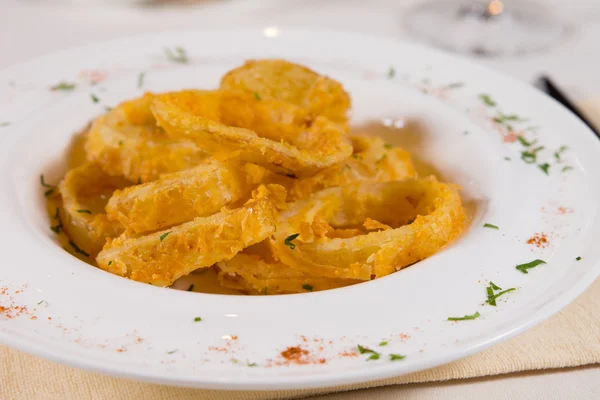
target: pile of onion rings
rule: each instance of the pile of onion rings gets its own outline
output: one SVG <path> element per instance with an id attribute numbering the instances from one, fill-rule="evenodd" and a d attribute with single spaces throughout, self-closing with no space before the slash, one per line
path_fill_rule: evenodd
<path id="1" fill-rule="evenodd" d="M 458 188 L 429 177 L 419 179 L 408 151 L 385 143 L 380 137 L 352 136 L 349 126 L 350 97 L 340 83 L 300 65 L 283 60 L 253 60 L 224 74 L 218 90 L 187 90 L 164 93 L 151 93 L 122 103 L 93 121 L 85 137 L 85 162 L 68 171 L 56 191 L 48 191 L 55 232 L 65 236 L 60 242 L 69 243 L 78 257 L 112 274 L 157 286 L 170 286 L 180 279 L 210 268 L 221 286 L 242 294 L 284 294 L 331 289 L 380 278 L 432 255 L 459 237 L 464 228 L 465 214 Z"/>

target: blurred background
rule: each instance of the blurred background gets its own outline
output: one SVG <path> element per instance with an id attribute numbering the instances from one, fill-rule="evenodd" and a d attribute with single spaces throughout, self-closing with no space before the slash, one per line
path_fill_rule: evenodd
<path id="1" fill-rule="evenodd" d="M 596 76 L 600 63 L 600 1 L 594 0 L 480 0 L 186 0 L 0 0 L 0 68 L 46 53 L 91 42 L 148 32 L 178 29 L 203 29 L 248 26 L 264 27 L 277 26 L 310 27 L 368 33 L 417 42 L 462 53 L 486 65 L 530 82 L 541 74 L 549 74 L 571 98 L 589 108 L 589 99 L 600 98 L 600 80 Z"/>

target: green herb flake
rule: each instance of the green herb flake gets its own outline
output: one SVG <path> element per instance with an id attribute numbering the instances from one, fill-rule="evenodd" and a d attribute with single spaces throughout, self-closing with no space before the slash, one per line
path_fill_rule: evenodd
<path id="1" fill-rule="evenodd" d="M 460 88 L 464 86 L 464 83 L 462 82 L 453 82 L 445 86 L 446 89 L 455 89 Z"/>
<path id="2" fill-rule="evenodd" d="M 484 104 L 491 107 L 495 107 L 497 105 L 495 101 L 494 102 L 488 94 L 480 94 L 479 97 Z"/>
<path id="3" fill-rule="evenodd" d="M 89 210 L 85 209 L 78 209 L 80 210 L 75 210 L 79 213 L 84 213 L 91 214 L 93 213 Z"/>
<path id="4" fill-rule="evenodd" d="M 385 145 L 384 143 L 384 148 L 386 149 L 390 149 L 394 148 L 394 145 L 387 143 Z"/>
<path id="5" fill-rule="evenodd" d="M 395 77 L 396 73 L 396 71 L 394 67 L 392 66 L 390 66 L 388 70 L 387 75 L 388 79 L 393 79 Z"/>
<path id="6" fill-rule="evenodd" d="M 385 341 L 381 341 L 379 344 L 379 346 L 387 346 L 389 342 L 388 340 L 383 340 Z"/>
<path id="7" fill-rule="evenodd" d="M 532 143 L 526 140 L 524 137 L 519 135 L 518 137 L 517 135 L 517 140 L 524 146 L 528 147 L 531 146 Z"/>
<path id="8" fill-rule="evenodd" d="M 375 164 L 377 164 L 375 165 L 379 164 L 387 158 L 387 154 L 384 154 L 381 158 L 377 160 Z"/>
<path id="9" fill-rule="evenodd" d="M 105 106 L 104 108 L 106 112 L 110 112 L 112 109 L 113 108 L 109 106 Z"/>
<path id="10" fill-rule="evenodd" d="M 493 290 L 501 290 L 503 289 L 491 281 L 490 282 L 490 286 L 491 286 Z"/>
<path id="11" fill-rule="evenodd" d="M 548 163 L 544 163 L 537 166 L 547 175 L 549 175 L 549 170 L 550 166 Z"/>
<path id="12" fill-rule="evenodd" d="M 119 140 L 118 145 L 121 146 L 123 145 L 123 140 Z"/>
<path id="13" fill-rule="evenodd" d="M 267 287 L 264 287 L 262 293 L 263 291 L 263 295 L 267 295 Z"/>
<path id="14" fill-rule="evenodd" d="M 36 304 L 39 305 L 44 304 L 46 308 L 48 306 L 48 302 L 44 300 L 42 300 Z"/>
<path id="15" fill-rule="evenodd" d="M 97 103 L 101 100 L 94 94 L 90 94 L 91 100 L 94 102 L 92 103 Z"/>
<path id="16" fill-rule="evenodd" d="M 448 317 L 447 321 L 458 321 L 473 320 L 479 318 L 481 315 L 478 311 L 477 312 L 471 315 L 466 315 L 462 317 Z"/>
<path id="17" fill-rule="evenodd" d="M 583 258 L 579 256 L 577 258 L 576 256 L 576 261 L 579 261 Z"/>
<path id="18" fill-rule="evenodd" d="M 297 233 L 287 237 L 284 241 L 284 245 L 288 246 L 291 250 L 293 250 L 297 247 L 296 246 L 292 241 L 296 239 L 299 235 L 299 233 Z"/>
<path id="19" fill-rule="evenodd" d="M 492 287 L 491 286 L 486 289 L 489 289 L 487 293 L 488 294 L 488 298 L 485 302 L 492 306 L 496 306 L 496 299 L 505 294 L 516 290 L 516 288 L 510 288 L 495 294 L 491 291 Z"/>
<path id="20" fill-rule="evenodd" d="M 566 172 L 573 169 L 574 168 L 570 166 L 566 166 L 562 168 L 561 172 Z"/>
<path id="21" fill-rule="evenodd" d="M 312 286 L 307 284 L 303 284 L 302 287 L 304 290 L 312 292 L 313 291 L 313 287 Z"/>
<path id="22" fill-rule="evenodd" d="M 367 362 L 369 360 L 378 360 L 380 357 L 380 353 L 374 353 L 370 355 L 371 356 L 367 358 Z"/>
<path id="23" fill-rule="evenodd" d="M 47 184 L 45 181 L 44 175 L 42 173 L 40 176 L 40 180 L 41 186 L 48 188 L 55 188 L 55 186 L 53 185 Z"/>
<path id="24" fill-rule="evenodd" d="M 179 63 L 181 64 L 188 63 L 189 61 L 186 51 L 181 47 L 177 47 L 173 50 L 166 48 L 164 50 L 165 54 L 168 60 L 175 63 Z"/>
<path id="25" fill-rule="evenodd" d="M 64 81 L 62 81 L 57 84 L 50 87 L 51 92 L 52 91 L 71 91 L 75 89 L 77 84 L 73 83 L 69 83 Z"/>
<path id="26" fill-rule="evenodd" d="M 361 160 L 363 159 L 362 155 L 357 154 L 353 154 L 352 157 L 355 159 Z"/>
<path id="27" fill-rule="evenodd" d="M 108 263 L 108 266 L 112 265 L 113 261 L 111 259 Z"/>
<path id="28" fill-rule="evenodd" d="M 253 92 L 253 94 L 256 100 L 260 101 L 261 99 L 262 101 L 262 98 L 258 92 Z"/>
<path id="29" fill-rule="evenodd" d="M 188 291 L 192 291 L 194 288 L 194 284 L 190 284 L 190 285 L 187 290 Z"/>
<path id="30" fill-rule="evenodd" d="M 54 193 L 55 188 L 50 188 L 52 189 L 49 189 L 44 192 L 44 196 L 47 197 Z"/>
<path id="31" fill-rule="evenodd" d="M 509 161 L 511 161 L 511 158 L 509 157 L 504 157 L 504 160 Z"/>
<path id="32" fill-rule="evenodd" d="M 60 217 L 60 214 L 58 206 L 56 209 L 56 212 L 54 216 L 54 219 L 58 222 L 57 225 L 51 226 L 50 228 L 54 233 L 59 234 L 61 230 L 62 226 L 62 221 Z"/>
<path id="33" fill-rule="evenodd" d="M 546 264 L 546 262 L 540 259 L 536 259 L 536 260 L 524 264 L 520 264 L 516 266 L 516 269 L 524 273 L 524 274 L 528 274 L 528 269 L 534 268 L 542 264 Z"/>
<path id="34" fill-rule="evenodd" d="M 167 232 L 163 234 L 159 237 L 161 243 L 171 232 L 170 230 L 169 232 Z"/>
<path id="35" fill-rule="evenodd" d="M 10 126 L 10 122 L 4 121 L 5 122 L 0 122 L 0 127 L 5 127 Z"/>
<path id="36" fill-rule="evenodd" d="M 250 363 L 247 359 L 247 366 L 250 367 L 256 367 L 257 365 L 257 363 L 256 362 Z"/>
<path id="37" fill-rule="evenodd" d="M 169 351 L 166 353 L 170 355 L 173 354 L 179 350 L 177 349 L 175 349 L 173 350 Z"/>
<path id="38" fill-rule="evenodd" d="M 488 228 L 499 230 L 499 227 L 495 225 L 487 223 L 486 222 L 483 226 L 483 227 Z"/>
<path id="39" fill-rule="evenodd" d="M 389 355 L 390 359 L 390 361 L 396 361 L 401 360 L 407 357 L 405 355 L 395 354 L 394 355 L 393 353 Z"/>
<path id="40" fill-rule="evenodd" d="M 80 254 L 86 257 L 90 257 L 89 253 L 86 252 L 77 246 L 73 241 L 69 241 L 69 245 L 72 247 L 76 254 Z"/>
<path id="41" fill-rule="evenodd" d="M 522 153 L 521 151 L 521 157 L 523 161 L 529 164 L 535 163 L 537 159 L 537 157 L 535 153 L 527 151 L 523 151 Z"/>
<path id="42" fill-rule="evenodd" d="M 137 82 L 137 86 L 138 88 L 142 88 L 144 84 L 145 76 L 146 73 L 144 72 L 139 72 L 138 75 Z"/>
<path id="43" fill-rule="evenodd" d="M 200 317 L 195 317 L 194 320 L 194 322 L 198 322 L 202 321 L 202 318 Z"/>

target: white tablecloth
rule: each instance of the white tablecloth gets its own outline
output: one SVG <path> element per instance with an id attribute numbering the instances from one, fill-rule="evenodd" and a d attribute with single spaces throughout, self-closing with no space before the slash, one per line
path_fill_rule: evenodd
<path id="1" fill-rule="evenodd" d="M 99 7 L 101 0 L 0 0 L 0 68 L 46 53 L 95 41 L 154 31 L 188 28 L 200 29 L 233 26 L 278 26 L 313 27 L 369 33 L 411 40 L 401 26 L 402 15 L 408 8 L 417 4 L 419 0 L 390 1 L 378 0 L 263 0 L 196 1 L 194 6 L 123 6 Z M 576 101 L 600 97 L 600 2 L 595 0 L 562 2 L 558 0 L 540 2 L 548 7 L 552 7 L 564 18 L 574 22 L 575 31 L 569 39 L 556 45 L 550 51 L 528 56 L 482 59 L 478 62 L 528 81 L 543 72 L 550 74 Z M 344 399 L 399 399 L 422 400 L 445 399 L 527 399 L 600 400 L 600 366 L 574 369 L 441 383 L 407 385 L 325 396 L 325 400 Z"/>

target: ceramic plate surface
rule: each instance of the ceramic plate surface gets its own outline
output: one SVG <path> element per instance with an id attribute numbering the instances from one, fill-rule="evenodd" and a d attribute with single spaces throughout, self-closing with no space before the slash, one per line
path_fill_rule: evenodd
<path id="1" fill-rule="evenodd" d="M 0 242 L 3 246 L 0 272 L 0 342 L 54 361 L 117 376 L 192 387 L 239 389 L 307 388 L 379 379 L 433 367 L 471 354 L 526 330 L 561 309 L 585 289 L 598 275 L 600 224 L 597 213 L 600 202 L 600 142 L 581 122 L 552 100 L 527 85 L 444 53 L 385 39 L 352 34 L 268 28 L 264 30 L 192 31 L 154 34 L 95 44 L 53 54 L 0 71 Z M 353 130 L 378 135 L 411 151 L 423 175 L 434 172 L 443 179 L 459 184 L 473 221 L 463 237 L 434 256 L 385 278 L 341 289 L 296 295 L 253 297 L 201 294 L 154 287 L 114 276 L 83 263 L 58 246 L 49 226 L 40 174 L 53 184 L 65 173 L 64 155 L 73 134 L 106 108 L 150 90 L 162 91 L 186 88 L 215 88 L 224 72 L 249 58 L 283 57 L 306 65 L 341 81 L 353 97 Z M 169 62 L 163 49 L 181 46 L 190 58 L 187 64 Z M 486 304 L 489 281 L 504 289 L 517 289 L 498 298 L 496 307 Z M 301 347 L 299 359 L 290 361 L 281 354 L 288 348 Z M 48 90 L 61 81 L 77 83 L 73 91 Z M 515 267 L 539 259 L 546 262 L 524 272 Z M 357 353 L 357 344 L 375 350 L 381 357 Z M 478 319 L 454 322 L 447 318 L 477 314 Z M 392 353 L 406 358 L 391 360 Z"/>

